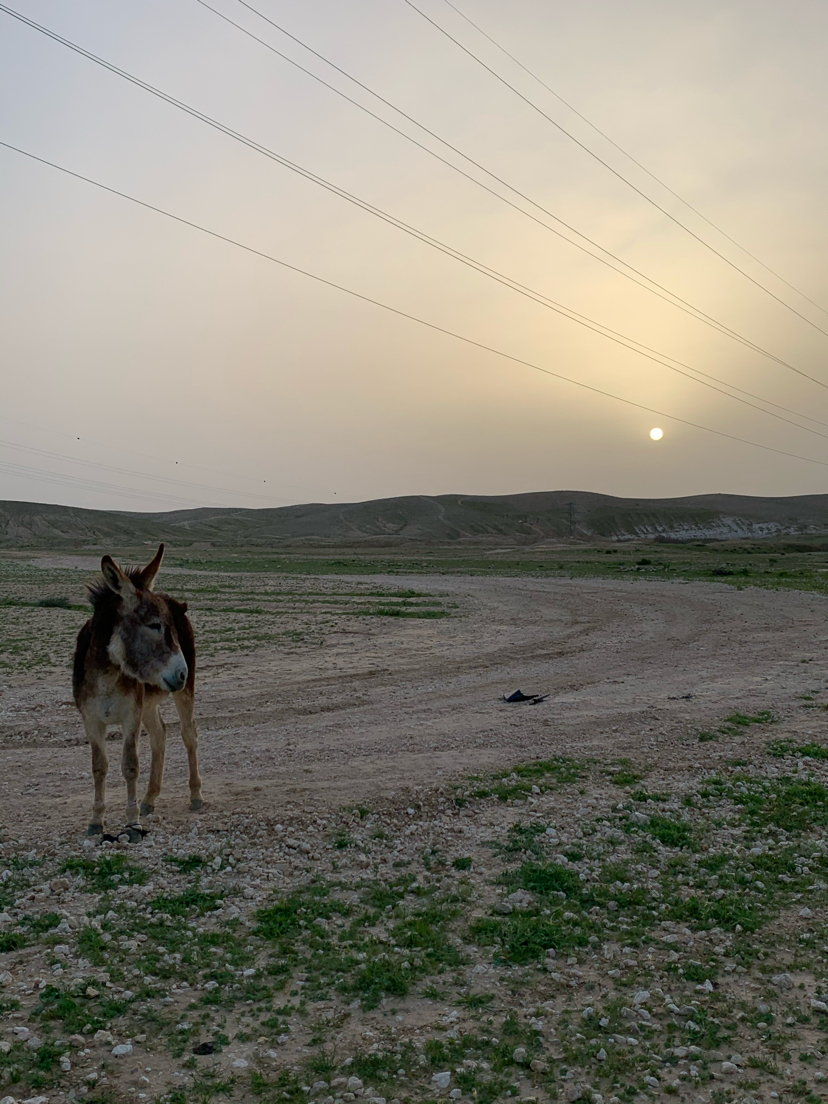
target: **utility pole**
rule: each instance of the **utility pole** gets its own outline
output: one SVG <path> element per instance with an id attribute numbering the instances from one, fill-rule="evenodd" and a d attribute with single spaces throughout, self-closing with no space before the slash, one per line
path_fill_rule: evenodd
<path id="1" fill-rule="evenodd" d="M 573 502 L 566 503 L 568 514 L 569 537 L 571 538 L 574 534 L 575 520 L 575 503 Z"/>

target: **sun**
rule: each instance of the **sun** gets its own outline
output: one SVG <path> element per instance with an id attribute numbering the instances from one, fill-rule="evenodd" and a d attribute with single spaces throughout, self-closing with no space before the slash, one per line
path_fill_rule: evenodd
<path id="1" fill-rule="evenodd" d="M 656 427 L 651 430 L 649 434 L 650 438 L 654 441 L 658 441 L 662 439 L 663 435 L 663 429 Z"/>

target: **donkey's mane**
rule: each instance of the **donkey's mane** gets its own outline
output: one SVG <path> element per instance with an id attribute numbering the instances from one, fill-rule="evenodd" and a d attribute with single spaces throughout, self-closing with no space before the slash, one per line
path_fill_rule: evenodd
<path id="1" fill-rule="evenodd" d="M 111 606 L 113 611 L 120 600 L 118 595 L 109 588 L 104 579 L 101 577 L 93 582 L 87 584 L 88 597 L 95 613 L 102 612 Z M 140 583 L 142 568 L 135 566 L 128 566 L 121 569 L 125 575 L 136 585 Z"/>

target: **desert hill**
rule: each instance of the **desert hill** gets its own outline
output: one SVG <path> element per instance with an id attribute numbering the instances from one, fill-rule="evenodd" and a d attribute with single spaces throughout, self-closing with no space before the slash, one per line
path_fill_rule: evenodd
<path id="1" fill-rule="evenodd" d="M 224 546 L 244 544 L 262 546 L 285 542 L 439 541 L 528 543 L 569 538 L 570 534 L 581 540 L 665 539 L 670 540 L 729 539 L 828 534 L 828 494 L 772 498 L 716 494 L 667 499 L 624 499 L 590 492 L 558 491 L 496 496 L 450 495 L 401 497 L 355 503 L 298 505 L 271 509 L 205 508 L 159 512 L 101 511 L 39 503 L 0 501 L 0 548 L 87 547 L 169 541 L 183 547 L 198 544 Z"/>

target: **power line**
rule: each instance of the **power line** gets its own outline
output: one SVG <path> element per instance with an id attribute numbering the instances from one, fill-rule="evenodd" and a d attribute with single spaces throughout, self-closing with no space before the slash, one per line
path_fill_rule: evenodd
<path id="1" fill-rule="evenodd" d="M 127 488 L 122 485 L 87 479 L 82 477 L 56 473 L 10 461 L 0 460 L 0 469 L 7 474 L 22 476 L 28 478 L 39 478 L 67 486 L 80 486 L 96 489 L 115 490 L 122 496 L 139 500 L 160 499 L 190 509 L 194 508 L 193 500 L 181 498 L 164 493 L 151 491 L 143 492 L 134 488 Z M 226 508 L 210 503 L 195 502 L 195 507 Z"/>
<path id="2" fill-rule="evenodd" d="M 823 329 L 761 283 L 673 215 L 577 138 L 536 104 L 423 11 L 411 0 L 403 0 L 407 5 L 510 90 L 524 102 L 635 192 L 696 240 L 757 287 L 809 325 L 827 337 L 828 331 Z"/>
<path id="3" fill-rule="evenodd" d="M 237 0 L 240 4 L 395 112 L 542 213 L 606 255 L 600 256 L 515 203 L 368 108 L 273 46 L 204 0 L 195 1 L 218 17 L 376 120 L 511 208 L 635 284 L 690 316 L 784 367 L 793 368 L 789 363 L 745 337 L 620 258 L 499 176 L 329 59 L 245 0 Z M 607 256 L 629 271 L 624 271 L 608 261 Z"/>
<path id="4" fill-rule="evenodd" d="M 727 233 L 645 166 L 576 108 L 567 100 L 484 30 L 450 0 L 443 0 L 446 4 L 519 67 L 629 160 L 695 214 L 767 271 L 812 305 L 824 313 L 828 314 L 828 310 L 812 299 L 787 280 Z"/>
<path id="5" fill-rule="evenodd" d="M 284 500 L 277 504 L 271 497 L 251 492 L 239 491 L 206 485 L 172 477 L 151 474 L 110 464 L 103 464 L 95 461 L 83 459 L 5 440 L 0 440 L 0 445 L 17 450 L 59 460 L 67 463 L 98 468 L 106 471 L 135 476 L 160 482 L 205 490 L 218 494 L 231 495 L 240 495 L 244 497 L 250 497 L 267 502 L 269 506 L 285 505 Z"/>
<path id="6" fill-rule="evenodd" d="M 126 449 L 119 443 L 105 442 L 91 438 L 84 434 L 82 442 L 106 449 L 116 449 L 120 456 L 133 456 L 177 465 L 181 462 L 167 457 L 161 457 L 157 453 L 149 454 Z M 82 440 L 78 435 L 55 427 L 30 422 L 7 415 L 3 412 L 0 416 L 0 421 L 10 422 L 76 441 Z M 203 466 L 185 460 L 180 467 L 198 471 L 202 471 L 232 479 L 255 480 L 259 485 L 267 481 L 258 476 L 244 475 Z M 278 502 L 260 494 L 227 488 L 219 488 L 207 487 L 225 493 L 240 494 L 264 499 L 274 506 L 283 504 L 285 500 Z M 280 482 L 280 487 L 307 493 L 309 489 L 305 486 L 289 485 Z M 187 484 L 193 486 L 205 486 L 202 484 Z M 316 493 L 317 488 L 311 493 Z"/>
<path id="7" fill-rule="evenodd" d="M 307 277 L 322 285 L 332 288 L 438 333 L 451 337 L 463 343 L 593 393 L 689 427 L 765 451 L 825 467 L 828 462 L 796 454 L 744 438 L 667 413 L 574 379 L 453 331 L 316 274 L 168 211 L 7 143 L 0 140 L 0 145 L 31 159 L 168 218 L 288 270 Z"/>
<path id="8" fill-rule="evenodd" d="M 684 364 L 563 305 L 461 252 L 319 176 L 207 115 L 164 92 L 0 3 L 0 9 L 63 45 L 233 139 L 287 168 L 442 253 L 556 313 L 678 374 L 685 375 L 685 369 L 721 383 L 726 387 L 732 386 Z M 690 374 L 696 382 L 777 419 L 790 420 L 760 407 Z M 788 366 L 791 371 L 826 389 L 827 384 L 792 366 Z M 792 422 L 797 428 L 822 436 L 816 431 Z"/>

